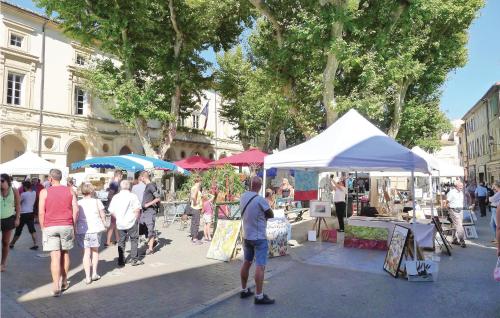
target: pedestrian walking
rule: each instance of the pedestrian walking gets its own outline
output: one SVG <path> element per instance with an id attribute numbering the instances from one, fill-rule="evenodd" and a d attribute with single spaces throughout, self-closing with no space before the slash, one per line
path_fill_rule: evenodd
<path id="1" fill-rule="evenodd" d="M 339 180 L 332 180 L 332 187 L 334 191 L 334 203 L 337 217 L 339 225 L 339 232 L 344 232 L 344 217 L 346 217 L 346 194 L 347 190 L 343 182 L 340 178 Z"/>
<path id="2" fill-rule="evenodd" d="M 141 205 L 136 195 L 130 192 L 130 182 L 126 180 L 122 180 L 120 183 L 121 190 L 118 194 L 114 195 L 108 209 L 116 219 L 116 226 L 119 232 L 118 253 L 118 266 L 123 267 L 125 264 L 125 245 L 128 238 L 130 239 L 131 248 L 130 255 L 131 265 L 134 266 L 145 264 L 138 258 L 138 240 L 139 236 L 138 221 L 140 217 L 140 213 Z"/>
<path id="3" fill-rule="evenodd" d="M 19 192 L 13 188 L 11 178 L 6 174 L 0 174 L 0 183 L 1 192 L 0 201 L 1 212 L 0 210 L 1 224 L 2 246 L 2 252 L 0 268 L 0 272 L 4 272 L 6 269 L 6 264 L 9 251 L 9 243 L 11 238 L 12 230 L 20 225 L 20 210 L 21 212 Z"/>
<path id="4" fill-rule="evenodd" d="M 461 181 L 457 181 L 454 188 L 449 191 L 446 199 L 450 218 L 454 227 L 455 231 L 453 240 L 451 244 L 460 245 L 464 248 L 466 247 L 465 240 L 465 235 L 464 230 L 462 225 L 463 221 L 464 198 L 463 189 L 463 184 Z"/>
<path id="5" fill-rule="evenodd" d="M 59 169 L 51 169 L 49 175 L 50 186 L 40 192 L 39 207 L 39 220 L 43 235 L 43 250 L 50 252 L 51 260 L 51 271 L 53 283 L 52 290 L 53 296 L 57 297 L 70 286 L 67 279 L 70 265 L 70 261 L 69 250 L 73 248 L 75 235 L 74 230 L 74 226 L 78 212 L 78 207 L 76 195 L 69 187 L 61 185 L 62 173 Z"/>
<path id="6" fill-rule="evenodd" d="M 493 231 L 494 237 L 498 236 L 497 235 L 498 226 L 497 219 L 497 214 L 500 214 L 499 212 L 500 202 L 500 180 L 497 180 L 493 185 L 493 187 L 494 195 L 489 198 L 489 200 L 491 207 L 491 211 L 492 213 L 490 221 L 490 225 Z M 497 245 L 500 241 L 497 239 L 495 239 L 491 242 L 497 243 Z"/>
<path id="7" fill-rule="evenodd" d="M 256 292 L 254 302 L 256 304 L 272 304 L 276 301 L 268 297 L 263 291 L 263 287 L 265 268 L 267 262 L 268 246 L 266 231 L 268 219 L 273 217 L 273 212 L 264 198 L 258 194 L 262 186 L 262 179 L 256 176 L 251 179 L 250 187 L 250 191 L 247 191 L 241 196 L 240 203 L 241 214 L 243 226 L 243 234 L 244 242 L 243 246 L 244 254 L 244 262 L 240 271 L 242 289 L 240 293 L 240 298 L 247 298 L 255 294 L 247 286 L 249 271 L 253 262 L 256 264 L 255 275 Z"/>
<path id="8" fill-rule="evenodd" d="M 190 230 L 192 243 L 197 244 L 202 244 L 198 239 L 199 231 L 200 219 L 200 215 L 202 207 L 201 188 L 201 177 L 197 176 L 194 184 L 191 188 L 190 194 L 191 204 L 191 211 L 192 215 L 191 220 L 191 226 Z"/>
<path id="9" fill-rule="evenodd" d="M 146 170 L 141 173 L 141 179 L 145 186 L 145 187 L 142 199 L 142 214 L 140 220 L 140 225 L 145 231 L 145 235 L 147 239 L 148 247 L 146 251 L 146 255 L 154 254 L 154 247 L 157 245 L 155 227 L 155 221 L 157 212 L 159 207 L 160 197 L 160 193 L 155 183 L 151 182 L 149 174 Z"/>
<path id="10" fill-rule="evenodd" d="M 82 183 L 80 191 L 84 197 L 78 201 L 78 206 L 79 208 L 76 226 L 77 241 L 79 246 L 83 249 L 83 265 L 86 277 L 85 282 L 89 285 L 92 281 L 96 281 L 101 278 L 98 272 L 99 250 L 102 232 L 105 232 L 105 215 L 104 206 L 99 199 L 94 198 L 95 189 L 91 183 Z"/>
<path id="11" fill-rule="evenodd" d="M 486 187 L 485 186 L 484 182 L 480 182 L 480 183 L 476 188 L 475 193 L 474 193 L 476 198 L 479 205 L 480 213 L 481 217 L 485 217 L 486 215 L 486 207 L 487 203 L 488 191 Z"/>
<path id="12" fill-rule="evenodd" d="M 16 227 L 15 233 L 12 241 L 10 244 L 10 248 L 14 248 L 15 244 L 20 237 L 23 229 L 26 224 L 29 232 L 32 238 L 33 244 L 30 248 L 32 250 L 37 250 L 38 246 L 36 240 L 36 231 L 34 223 L 34 206 L 36 199 L 36 192 L 32 189 L 32 185 L 30 181 L 23 181 L 23 193 L 20 194 L 20 205 L 21 209 L 20 220 L 19 226 Z"/>
<path id="13" fill-rule="evenodd" d="M 44 187 L 41 183 L 39 178 L 32 178 L 32 188 L 34 192 L 35 190 L 36 195 L 36 199 L 34 205 L 34 210 L 33 208 L 34 214 L 34 216 L 36 220 L 38 219 L 38 215 L 39 197 L 40 193 L 44 188 Z"/>
<path id="14" fill-rule="evenodd" d="M 141 171 L 135 174 L 135 181 L 131 191 L 133 193 L 138 197 L 139 202 L 143 203 L 142 202 L 144 193 L 146 186 L 146 185 L 143 181 L 142 175 L 144 171 Z"/>
<path id="15" fill-rule="evenodd" d="M 123 178 L 123 172 L 118 169 L 114 171 L 114 175 L 113 179 L 110 183 L 108 189 L 108 198 L 107 203 L 109 205 L 115 195 L 120 192 L 120 183 Z M 116 243 L 119 239 L 119 232 L 116 225 L 116 219 L 112 214 L 111 218 L 110 225 L 107 231 L 107 239 L 105 245 L 106 247 Z M 115 234 L 115 241 L 112 241 L 113 234 Z"/>
<path id="16" fill-rule="evenodd" d="M 212 239 L 211 232 L 211 228 L 213 220 L 213 208 L 212 204 L 214 197 L 214 196 L 207 192 L 203 193 L 202 197 L 203 205 L 202 209 L 204 224 L 204 241 L 209 243 Z"/>

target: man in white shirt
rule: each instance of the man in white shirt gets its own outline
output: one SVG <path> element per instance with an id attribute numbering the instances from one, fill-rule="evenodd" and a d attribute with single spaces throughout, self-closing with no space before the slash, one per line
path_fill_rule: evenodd
<path id="1" fill-rule="evenodd" d="M 125 249 L 125 245 L 128 237 L 130 237 L 131 249 L 130 253 L 131 265 L 134 266 L 145 264 L 138 258 L 138 240 L 139 236 L 138 221 L 140 214 L 141 205 L 136 195 L 130 192 L 130 183 L 127 179 L 120 182 L 120 191 L 118 194 L 114 195 L 108 208 L 109 212 L 116 218 L 116 225 L 119 232 L 118 255 L 118 266 L 123 267 L 125 263 L 124 253 Z"/>
<path id="2" fill-rule="evenodd" d="M 449 212 L 449 216 L 455 228 L 455 232 L 452 244 L 459 245 L 464 248 L 466 247 L 465 240 L 464 241 L 465 235 L 462 223 L 463 219 L 464 199 L 463 188 L 463 184 L 461 181 L 457 181 L 454 188 L 449 191 L 446 199 Z"/>

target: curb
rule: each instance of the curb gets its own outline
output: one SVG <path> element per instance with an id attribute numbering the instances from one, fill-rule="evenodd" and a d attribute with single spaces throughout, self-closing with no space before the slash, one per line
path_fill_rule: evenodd
<path id="1" fill-rule="evenodd" d="M 242 290 L 238 287 L 223 293 L 216 297 L 210 300 L 196 306 L 186 311 L 176 315 L 172 318 L 185 318 L 190 317 L 203 312 L 208 309 L 236 295 Z M 269 273 L 265 279 L 269 279 L 276 275 L 281 273 L 291 267 L 291 266 L 294 261 L 293 258 Z M 255 283 L 253 282 L 246 286 L 250 288 L 255 288 Z"/>

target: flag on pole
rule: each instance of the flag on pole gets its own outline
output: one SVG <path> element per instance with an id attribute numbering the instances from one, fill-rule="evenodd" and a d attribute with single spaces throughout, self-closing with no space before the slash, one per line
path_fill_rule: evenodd
<path id="1" fill-rule="evenodd" d="M 205 116 L 204 128 L 202 129 L 206 130 L 206 128 L 208 120 L 208 110 L 209 102 L 208 100 L 205 106 L 201 112 L 200 114 Z"/>

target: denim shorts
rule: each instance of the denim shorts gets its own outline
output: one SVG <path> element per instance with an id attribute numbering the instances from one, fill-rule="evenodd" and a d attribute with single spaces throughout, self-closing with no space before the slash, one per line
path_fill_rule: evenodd
<path id="1" fill-rule="evenodd" d="M 266 239 L 254 240 L 246 240 L 245 238 L 243 247 L 244 253 L 244 259 L 249 262 L 253 262 L 255 258 L 255 262 L 257 266 L 265 266 L 267 262 L 268 246 L 268 242 Z"/>

